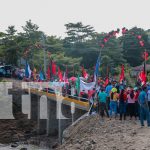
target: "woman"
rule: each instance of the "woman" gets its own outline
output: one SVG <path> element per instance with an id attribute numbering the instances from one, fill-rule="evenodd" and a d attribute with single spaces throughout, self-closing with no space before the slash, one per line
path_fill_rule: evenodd
<path id="1" fill-rule="evenodd" d="M 117 116 L 117 108 L 118 102 L 117 102 L 119 98 L 119 96 L 117 92 L 117 90 L 118 89 L 114 88 L 111 90 L 110 97 L 110 117 L 112 117 L 112 112 L 116 113 L 115 114 L 115 119 Z"/>
<path id="2" fill-rule="evenodd" d="M 127 99 L 127 95 L 124 89 L 122 89 L 120 94 L 119 97 L 119 108 L 120 116 L 120 120 L 122 120 L 122 116 L 124 115 L 124 121 L 126 118 L 126 109 Z"/>
<path id="3" fill-rule="evenodd" d="M 134 92 L 132 89 L 128 95 L 127 94 L 128 106 L 128 112 L 130 117 L 130 121 L 134 115 L 135 119 L 136 118 L 135 113 L 135 103 L 134 96 Z"/>

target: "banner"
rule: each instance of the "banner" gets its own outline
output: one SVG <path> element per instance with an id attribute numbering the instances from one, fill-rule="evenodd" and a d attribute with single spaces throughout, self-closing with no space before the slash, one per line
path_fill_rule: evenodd
<path id="1" fill-rule="evenodd" d="M 48 87 L 52 89 L 54 89 L 60 87 L 62 88 L 66 83 L 64 82 L 49 82 L 49 86 Z"/>
<path id="2" fill-rule="evenodd" d="M 93 90 L 94 87 L 95 89 L 95 82 L 93 82 L 87 83 L 81 80 L 80 81 L 80 91 L 86 90 L 85 91 L 87 94 L 88 92 L 88 90 Z"/>

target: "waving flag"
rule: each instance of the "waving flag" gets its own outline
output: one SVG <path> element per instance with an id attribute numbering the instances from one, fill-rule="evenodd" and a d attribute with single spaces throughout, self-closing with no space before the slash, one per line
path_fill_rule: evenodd
<path id="1" fill-rule="evenodd" d="M 105 88 L 107 86 L 109 82 L 109 78 L 107 76 L 104 84 Z"/>
<path id="2" fill-rule="evenodd" d="M 58 73 L 59 81 L 62 81 L 63 80 L 62 73 L 59 67 L 58 68 Z"/>
<path id="3" fill-rule="evenodd" d="M 28 78 L 32 77 L 31 76 L 31 70 L 29 65 L 26 61 L 25 73 L 25 77 Z"/>
<path id="4" fill-rule="evenodd" d="M 143 69 L 139 74 L 138 78 L 140 79 L 142 85 L 145 85 L 147 80 L 146 69 L 146 63 L 144 63 L 144 65 Z"/>
<path id="5" fill-rule="evenodd" d="M 50 66 L 48 66 L 47 73 L 47 79 L 50 80 Z"/>
<path id="6" fill-rule="evenodd" d="M 78 74 L 78 77 L 76 81 L 76 87 L 77 93 L 79 96 L 80 92 L 80 79 Z"/>
<path id="7" fill-rule="evenodd" d="M 86 80 L 88 77 L 88 75 L 86 71 L 82 65 L 82 78 L 83 76 Z"/>
<path id="8" fill-rule="evenodd" d="M 142 84 L 142 85 L 146 84 L 146 79 L 147 79 L 145 71 L 144 70 L 139 73 L 139 78 Z"/>
<path id="9" fill-rule="evenodd" d="M 99 74 L 100 61 L 99 57 L 97 60 L 97 62 L 95 68 L 95 75 L 98 76 Z"/>
<path id="10" fill-rule="evenodd" d="M 56 65 L 52 60 L 52 74 L 55 75 L 56 75 Z"/>
<path id="11" fill-rule="evenodd" d="M 44 76 L 42 71 L 41 70 L 39 74 L 40 80 L 44 81 L 42 80 L 44 80 Z"/>
<path id="12" fill-rule="evenodd" d="M 119 82 L 122 82 L 123 81 L 125 76 L 124 75 L 124 65 L 121 66 L 121 71 L 120 78 Z"/>

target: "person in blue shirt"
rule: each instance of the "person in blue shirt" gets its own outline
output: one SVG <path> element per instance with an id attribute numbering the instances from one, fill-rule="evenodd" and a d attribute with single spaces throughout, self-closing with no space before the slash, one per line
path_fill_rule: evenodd
<path id="1" fill-rule="evenodd" d="M 103 88 L 102 88 L 100 93 L 99 91 L 98 97 L 99 107 L 99 111 L 100 115 L 102 118 L 103 120 L 104 114 L 104 110 L 106 113 L 108 118 L 109 116 L 108 110 L 106 106 L 107 95 Z"/>
<path id="2" fill-rule="evenodd" d="M 140 118 L 141 126 L 144 126 L 144 117 L 146 114 L 146 118 L 148 127 L 150 127 L 150 114 L 148 104 L 148 100 L 146 91 L 146 87 L 143 87 L 142 90 L 139 95 L 138 100 L 140 107 Z"/>
<path id="3" fill-rule="evenodd" d="M 109 110 L 110 100 L 110 93 L 113 87 L 110 81 L 105 90 L 105 91 L 107 95 L 107 99 L 106 104 L 108 110 Z"/>

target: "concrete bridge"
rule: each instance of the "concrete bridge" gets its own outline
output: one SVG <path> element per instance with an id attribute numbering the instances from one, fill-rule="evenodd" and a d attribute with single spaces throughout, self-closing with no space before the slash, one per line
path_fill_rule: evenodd
<path id="1" fill-rule="evenodd" d="M 62 99 L 62 96 L 56 96 L 56 94 L 48 93 L 49 92 L 40 91 L 36 89 L 30 89 L 31 99 L 31 119 L 37 122 L 37 131 L 40 135 L 41 134 L 47 133 L 45 134 L 54 136 L 59 135 L 60 140 L 61 138 L 61 136 L 64 129 L 65 129 L 75 121 L 87 112 L 89 108 L 89 106 L 88 102 L 84 102 L 76 99 L 65 97 L 63 97 L 63 101 Z M 42 105 L 45 104 L 40 102 L 43 100 L 40 100 L 44 98 L 47 97 L 47 99 L 45 99 L 45 101 L 47 105 L 47 119 L 42 119 L 40 118 L 42 110 Z M 57 113 L 61 108 L 61 114 L 66 118 L 60 119 L 57 118 Z M 75 107 L 73 111 L 71 107 L 73 103 Z M 59 105 L 60 108 L 58 108 L 58 101 L 62 101 Z"/>

